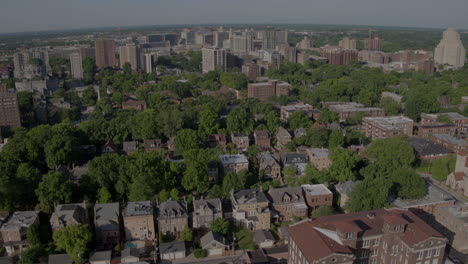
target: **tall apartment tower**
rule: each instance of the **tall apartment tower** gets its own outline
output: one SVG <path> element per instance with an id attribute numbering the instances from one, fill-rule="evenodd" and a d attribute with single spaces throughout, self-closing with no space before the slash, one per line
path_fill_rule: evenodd
<path id="1" fill-rule="evenodd" d="M 153 71 L 153 60 L 154 54 L 150 53 L 146 53 L 145 55 L 144 53 L 144 71 L 147 73 L 152 73 Z"/>
<path id="2" fill-rule="evenodd" d="M 202 65 L 203 73 L 208 73 L 206 72 L 214 71 L 218 69 L 222 71 L 226 71 L 227 69 L 227 54 L 225 49 L 215 48 L 203 48 L 202 51 Z"/>
<path id="3" fill-rule="evenodd" d="M 104 39 L 99 39 L 95 41 L 96 65 L 99 69 L 101 69 L 107 67 L 112 67 L 116 66 L 115 48 L 115 44 L 114 40 Z"/>
<path id="4" fill-rule="evenodd" d="M 238 54 L 246 54 L 251 51 L 253 50 L 253 41 L 252 37 L 248 34 L 243 34 L 245 35 L 237 36 L 233 36 L 232 41 L 232 45 L 231 49 L 233 53 Z"/>
<path id="5" fill-rule="evenodd" d="M 383 39 L 378 35 L 373 36 L 375 37 L 366 38 L 365 41 L 365 48 L 368 50 L 382 51 L 383 47 Z"/>
<path id="6" fill-rule="evenodd" d="M 49 56 L 48 51 L 42 50 L 24 50 L 15 53 L 13 57 L 14 69 L 14 77 L 20 79 L 26 78 L 29 79 L 36 77 L 44 77 L 47 73 L 51 73 L 51 68 L 49 62 Z"/>
<path id="7" fill-rule="evenodd" d="M 70 54 L 70 61 L 72 77 L 75 79 L 83 79 L 83 72 L 82 57 L 80 53 L 78 52 Z"/>
<path id="8" fill-rule="evenodd" d="M 4 86 L 0 86 L 0 127 L 21 127 L 21 123 L 19 106 L 16 92 L 13 90 L 9 90 Z"/>
<path id="9" fill-rule="evenodd" d="M 466 51 L 461 40 L 458 32 L 454 28 L 449 28 L 443 33 L 443 37 L 439 44 L 436 46 L 434 57 L 436 65 L 446 66 L 448 68 L 456 69 L 464 66 L 465 58 Z"/>
<path id="10" fill-rule="evenodd" d="M 344 37 L 343 39 L 339 41 L 339 47 L 340 47 L 344 49 L 356 49 L 356 40 L 352 39 L 348 37 Z"/>
<path id="11" fill-rule="evenodd" d="M 136 71 L 139 67 L 139 49 L 136 45 L 132 44 L 128 44 L 128 45 L 120 47 L 120 68 L 121 66 L 122 68 L 125 63 L 129 63 L 131 66 L 132 71 Z"/>

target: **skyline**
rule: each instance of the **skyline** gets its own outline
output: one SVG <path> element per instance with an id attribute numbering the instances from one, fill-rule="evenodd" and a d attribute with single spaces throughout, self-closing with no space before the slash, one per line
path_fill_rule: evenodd
<path id="1" fill-rule="evenodd" d="M 24 0 L 4 3 L 0 13 L 0 33 L 32 32 L 37 31 L 70 30 L 89 28 L 146 26 L 157 25 L 214 24 L 312 24 L 335 25 L 364 25 L 400 27 L 443 28 L 451 27 L 464 29 L 468 28 L 468 20 L 463 11 L 468 9 L 468 2 L 461 0 L 452 0 L 450 5 L 434 0 L 413 0 L 410 4 L 403 0 L 388 1 L 380 0 L 354 0 L 350 1 L 334 0 L 330 1 L 318 0 L 312 2 L 305 0 L 295 0 L 286 2 L 278 0 L 257 0 L 253 1 L 239 0 L 234 2 L 225 0 L 205 0 L 189 1 L 185 0 L 161 1 L 140 0 L 129 2 L 122 0 L 113 0 L 111 6 L 109 0 L 92 1 L 84 0 L 77 2 L 65 2 L 58 0 L 46 0 L 40 1 Z M 21 20 L 17 19 L 19 14 L 22 14 Z"/>

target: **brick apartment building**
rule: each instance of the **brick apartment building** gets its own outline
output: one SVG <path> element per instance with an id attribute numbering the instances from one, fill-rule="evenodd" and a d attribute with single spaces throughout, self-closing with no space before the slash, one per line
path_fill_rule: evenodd
<path id="1" fill-rule="evenodd" d="M 258 83 L 254 83 L 248 84 L 248 98 L 255 98 L 264 101 L 268 100 L 271 97 L 284 95 L 287 96 L 289 95 L 291 90 L 292 90 L 292 86 L 288 83 L 279 81 L 268 81 L 270 82 Z"/>
<path id="2" fill-rule="evenodd" d="M 322 102 L 323 107 L 335 112 L 339 113 L 339 121 L 342 122 L 346 121 L 349 118 L 355 118 L 359 112 L 368 117 L 378 117 L 385 116 L 385 112 L 382 108 L 372 107 L 366 107 L 362 104 L 354 102 Z"/>
<path id="3" fill-rule="evenodd" d="M 468 151 L 468 141 L 466 140 L 461 139 L 445 134 L 433 134 L 431 138 L 429 139 L 435 143 L 442 145 L 447 148 L 455 152 L 462 151 Z"/>
<path id="4" fill-rule="evenodd" d="M 421 125 L 430 125 L 439 124 L 441 123 L 439 117 L 442 116 L 447 119 L 451 120 L 451 123 L 455 125 L 456 129 L 455 128 L 455 132 L 459 134 L 464 133 L 468 133 L 468 117 L 466 117 L 458 113 L 454 112 L 447 112 L 449 113 L 434 114 L 430 114 L 422 113 L 421 116 Z M 443 133 L 438 133 L 441 134 Z"/>
<path id="5" fill-rule="evenodd" d="M 270 229 L 271 216 L 271 212 L 269 208 L 269 201 L 265 194 L 261 191 L 254 189 L 246 189 L 244 190 L 232 191 L 230 196 L 233 209 L 233 217 L 237 225 L 242 225 L 249 229 L 250 231 L 254 231 L 264 229 Z"/>
<path id="6" fill-rule="evenodd" d="M 14 90 L 7 90 L 4 86 L 0 85 L 0 127 L 11 127 L 15 128 L 17 127 L 21 127 L 20 111 L 18 103 L 17 94 Z"/>
<path id="7" fill-rule="evenodd" d="M 283 188 L 270 188 L 268 192 L 271 203 L 272 209 L 279 214 L 280 221 L 290 221 L 297 217 L 299 218 L 307 216 L 308 210 L 307 206 L 304 199 L 303 191 L 301 187 L 287 187 Z"/>
<path id="8" fill-rule="evenodd" d="M 254 133 L 255 144 L 262 150 L 269 150 L 271 147 L 271 139 L 268 130 L 255 130 Z"/>
<path id="9" fill-rule="evenodd" d="M 456 132 L 456 126 L 453 124 L 447 123 L 443 124 L 439 123 L 435 123 L 433 124 L 424 124 L 426 125 L 420 124 L 418 127 L 418 137 L 423 138 L 430 138 L 432 135 L 437 134 L 454 135 Z"/>
<path id="10" fill-rule="evenodd" d="M 288 122 L 290 116 L 295 112 L 299 111 L 303 111 L 310 119 L 316 120 L 320 119 L 321 111 L 317 109 L 314 109 L 311 105 L 302 103 L 303 102 L 296 102 L 296 103 L 285 105 L 287 106 L 281 106 L 280 109 L 280 120 L 285 123 Z"/>
<path id="11" fill-rule="evenodd" d="M 333 204 L 333 194 L 325 185 L 321 184 L 316 184 L 312 185 L 310 184 L 306 184 L 301 186 L 304 192 L 304 197 L 308 207 L 309 207 L 311 212 L 316 209 L 317 209 L 321 206 L 327 206 L 331 207 Z"/>
<path id="12" fill-rule="evenodd" d="M 153 205 L 150 201 L 139 201 L 137 202 L 129 202 L 123 212 L 123 219 L 125 231 L 125 237 L 126 241 L 140 240 L 141 241 L 150 240 L 155 240 L 157 231 L 156 232 Z"/>
<path id="13" fill-rule="evenodd" d="M 421 264 L 425 263 L 436 264 L 443 263 L 447 239 L 413 213 L 407 210 L 391 209 L 380 209 L 378 210 L 341 215 L 326 216 L 304 221 L 289 227 L 290 238 L 288 243 L 289 249 L 288 263 L 292 264 L 311 263 L 350 263 L 380 263 L 385 264 L 389 263 L 402 264 L 406 263 Z"/>
<path id="14" fill-rule="evenodd" d="M 362 121 L 362 127 L 367 137 L 371 137 L 372 139 L 385 138 L 391 137 L 399 135 L 404 135 L 411 136 L 413 133 L 413 120 L 403 116 L 390 116 L 388 117 L 364 117 Z"/>
<path id="15" fill-rule="evenodd" d="M 238 155 L 220 155 L 219 158 L 220 159 L 224 174 L 226 174 L 230 172 L 235 172 L 237 173 L 242 170 L 247 169 L 248 169 L 249 163 L 245 155 L 241 154 L 236 154 Z"/>
<path id="16" fill-rule="evenodd" d="M 318 148 L 308 148 L 306 151 L 309 158 L 309 162 L 318 170 L 322 170 L 330 168 L 331 164 L 331 160 L 329 156 L 329 151 L 328 149 Z"/>

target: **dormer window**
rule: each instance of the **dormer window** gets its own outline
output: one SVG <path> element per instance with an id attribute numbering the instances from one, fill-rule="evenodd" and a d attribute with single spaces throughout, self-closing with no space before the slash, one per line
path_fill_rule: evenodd
<path id="1" fill-rule="evenodd" d="M 344 235 L 346 235 L 346 239 L 352 239 L 353 237 L 353 233 L 352 232 L 348 232 Z"/>
<path id="2" fill-rule="evenodd" d="M 401 230 L 401 225 L 396 225 L 394 229 L 396 232 L 402 231 Z"/>

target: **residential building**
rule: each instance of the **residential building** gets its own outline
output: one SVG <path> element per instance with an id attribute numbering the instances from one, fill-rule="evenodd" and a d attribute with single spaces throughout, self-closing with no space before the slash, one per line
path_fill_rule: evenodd
<path id="1" fill-rule="evenodd" d="M 224 134 L 211 134 L 209 135 L 208 136 L 208 144 L 210 148 L 213 148 L 221 144 L 222 148 L 225 148 L 227 143 L 226 135 Z"/>
<path id="2" fill-rule="evenodd" d="M 356 182 L 351 181 L 347 181 L 345 182 L 341 182 L 335 185 L 335 189 L 338 194 L 339 194 L 340 200 L 339 204 L 341 208 L 345 207 L 346 204 L 349 199 L 350 194 L 354 188 L 356 184 Z"/>
<path id="3" fill-rule="evenodd" d="M 224 49 L 213 47 L 215 48 L 203 48 L 202 51 L 202 65 L 203 73 L 207 73 L 208 72 L 217 70 L 226 71 L 227 69 L 227 54 L 226 49 Z"/>
<path id="4" fill-rule="evenodd" d="M 348 37 L 344 37 L 343 39 L 339 41 L 339 45 L 338 46 L 343 49 L 357 50 L 356 49 L 356 40 Z"/>
<path id="5" fill-rule="evenodd" d="M 247 62 L 242 65 L 242 73 L 244 73 L 247 77 L 249 81 L 256 81 L 258 77 L 260 77 L 262 72 L 261 67 L 255 62 Z"/>
<path id="6" fill-rule="evenodd" d="M 345 122 L 349 118 L 356 118 L 358 113 L 362 113 L 362 115 L 369 117 L 380 117 L 385 116 L 385 112 L 382 108 L 372 107 L 363 107 L 365 105 L 354 102 L 322 102 L 323 107 L 335 112 L 339 113 L 339 122 Z"/>
<path id="7" fill-rule="evenodd" d="M 289 83 L 285 82 L 278 81 L 272 80 L 272 81 L 260 83 L 252 83 L 248 84 L 248 98 L 255 98 L 260 100 L 265 101 L 272 97 L 286 95 L 284 96 L 289 96 L 292 87 Z"/>
<path id="8" fill-rule="evenodd" d="M 318 148 L 309 148 L 306 150 L 309 160 L 309 161 L 316 169 L 321 170 L 322 170 L 330 168 L 331 164 L 331 160 L 329 156 L 329 151 L 328 149 Z"/>
<path id="9" fill-rule="evenodd" d="M 228 247 L 228 243 L 224 237 L 220 234 L 210 231 L 209 232 L 202 237 L 201 237 L 200 241 L 200 245 L 202 249 L 206 250 L 208 256 L 220 256 L 224 255 L 226 247 Z"/>
<path id="10" fill-rule="evenodd" d="M 36 49 L 32 50 L 24 50 L 14 53 L 13 57 L 14 71 L 14 77 L 18 79 L 22 79 L 24 78 L 28 79 L 32 79 L 36 77 L 41 78 L 46 77 L 47 73 L 51 73 L 51 67 L 49 63 L 49 53 L 45 50 Z"/>
<path id="11" fill-rule="evenodd" d="M 260 173 L 263 173 L 264 177 L 267 178 L 274 179 L 282 181 L 281 174 L 281 168 L 280 164 L 274 156 L 269 152 L 263 152 L 258 156 L 258 160 Z"/>
<path id="12" fill-rule="evenodd" d="M 291 134 L 284 128 L 280 126 L 277 131 L 276 136 L 277 141 L 277 145 L 279 149 L 286 149 L 289 142 L 291 142 L 292 138 Z"/>
<path id="13" fill-rule="evenodd" d="M 416 137 L 410 137 L 408 140 L 409 145 L 414 149 L 415 156 L 420 159 L 431 162 L 436 159 L 445 157 L 453 152 L 453 151 L 441 145 L 425 139 Z"/>
<path id="14" fill-rule="evenodd" d="M 320 48 L 320 56 L 326 58 L 328 62 L 328 64 L 339 65 L 350 65 L 358 61 L 358 51 L 354 49 L 343 49 L 339 47 L 326 45 Z"/>
<path id="15" fill-rule="evenodd" d="M 242 170 L 247 170 L 249 166 L 249 163 L 245 155 L 241 154 L 237 154 L 235 155 L 219 155 L 219 158 L 221 162 L 223 169 L 224 174 L 231 172 L 239 173 Z"/>
<path id="16" fill-rule="evenodd" d="M 433 134 L 430 138 L 431 141 L 438 144 L 442 145 L 447 148 L 455 152 L 462 151 L 468 151 L 468 141 L 466 140 L 460 139 L 447 134 Z"/>
<path id="17" fill-rule="evenodd" d="M 139 47 L 134 44 L 128 44 L 120 47 L 120 67 L 122 68 L 125 63 L 129 63 L 131 67 L 132 71 L 136 71 L 140 66 L 140 51 Z"/>
<path id="18" fill-rule="evenodd" d="M 410 263 L 443 263 L 447 239 L 441 234 L 431 227 L 411 211 L 395 209 L 379 209 L 377 210 L 360 212 L 349 214 L 320 217 L 298 223 L 289 227 L 290 238 L 288 263 L 292 264 L 307 263 L 393 263 L 397 264 Z"/>
<path id="19" fill-rule="evenodd" d="M 251 35 L 245 33 L 241 35 L 235 35 L 233 36 L 231 41 L 232 45 L 231 50 L 234 54 L 242 55 L 247 54 L 253 50 L 253 39 Z"/>
<path id="20" fill-rule="evenodd" d="M 278 213 L 279 217 L 278 221 L 292 221 L 296 218 L 306 217 L 308 213 L 308 209 L 306 204 L 304 200 L 303 189 L 300 187 L 286 187 L 284 188 L 270 188 L 268 192 L 269 197 L 271 202 L 271 206 L 274 211 Z"/>
<path id="21" fill-rule="evenodd" d="M 366 50 L 377 51 L 381 51 L 383 48 L 383 39 L 378 35 L 373 36 L 375 37 L 370 37 L 365 39 L 364 43 L 365 47 Z"/>
<path id="22" fill-rule="evenodd" d="M 278 30 L 271 28 L 267 28 L 266 30 L 258 32 L 260 33 L 260 38 L 262 41 L 262 48 L 265 50 L 275 50 L 278 45 L 287 44 L 288 32 L 286 31 Z"/>
<path id="23" fill-rule="evenodd" d="M 80 53 L 78 52 L 70 54 L 69 60 L 70 58 L 71 73 L 73 78 L 81 80 L 84 76 L 83 72 L 82 57 Z"/>
<path id="24" fill-rule="evenodd" d="M 10 216 L 10 213 L 6 211 L 0 211 L 0 227 L 5 223 Z M 0 246 L 3 245 L 3 239 L 0 231 Z"/>
<path id="25" fill-rule="evenodd" d="M 134 100 L 130 99 L 132 100 L 128 100 L 122 103 L 122 109 L 126 110 L 130 110 L 133 109 L 137 111 L 142 111 L 146 109 L 147 109 L 147 103 L 143 100 Z"/>
<path id="26" fill-rule="evenodd" d="M 91 253 L 89 257 L 89 263 L 92 264 L 111 264 L 112 252 L 111 250 L 107 251 L 100 251 Z"/>
<path id="27" fill-rule="evenodd" d="M 5 248 L 8 255 L 13 255 L 21 252 L 25 249 L 29 247 L 29 243 L 27 239 L 27 232 L 28 228 L 32 225 L 39 226 L 40 222 L 39 217 L 39 211 L 15 211 L 9 219 L 4 222 L 0 229 L 0 233 L 3 240 L 3 247 Z"/>
<path id="28" fill-rule="evenodd" d="M 157 231 L 156 233 L 153 205 L 150 201 L 139 201 L 137 202 L 129 202 L 126 206 L 122 213 L 125 232 L 125 237 L 126 241 L 132 241 L 136 240 L 145 241 L 145 240 L 154 241 L 156 238 Z"/>
<path id="29" fill-rule="evenodd" d="M 154 139 L 150 140 L 144 140 L 144 148 L 145 152 L 158 151 L 162 149 L 162 143 L 161 139 Z"/>
<path id="30" fill-rule="evenodd" d="M 250 145 L 250 141 L 249 136 L 248 134 L 240 133 L 238 134 L 231 134 L 231 140 L 234 145 L 236 148 L 244 151 L 247 150 Z"/>
<path id="31" fill-rule="evenodd" d="M 295 169 L 297 175 L 304 175 L 305 171 L 306 168 L 309 163 L 307 154 L 297 153 L 282 153 L 281 157 L 281 161 L 283 165 L 283 168 L 287 168 L 290 167 Z"/>
<path id="32" fill-rule="evenodd" d="M 89 217 L 86 202 L 81 203 L 73 204 L 62 204 L 56 205 L 50 219 L 50 224 L 53 230 L 57 230 L 68 226 L 82 224 L 89 224 Z"/>
<path id="33" fill-rule="evenodd" d="M 261 191 L 254 189 L 246 189 L 244 190 L 238 190 L 236 191 L 232 190 L 230 196 L 233 209 L 233 216 L 234 220 L 237 225 L 243 225 L 251 231 L 253 231 L 270 228 L 271 214 L 269 207 L 269 201 L 265 194 Z"/>
<path id="34" fill-rule="evenodd" d="M 268 230 L 262 229 L 264 230 L 259 230 L 255 231 L 253 235 L 253 239 L 256 245 L 260 248 L 270 248 L 274 246 L 276 241 L 272 233 Z"/>
<path id="35" fill-rule="evenodd" d="M 106 204 L 96 204 L 94 207 L 94 215 L 95 235 L 98 248 L 107 249 L 113 249 L 116 245 L 120 243 L 120 226 L 121 220 L 120 212 L 119 203 L 110 203 Z"/>
<path id="36" fill-rule="evenodd" d="M 173 241 L 175 242 L 161 243 L 159 246 L 159 250 L 161 259 L 164 260 L 173 260 L 182 259 L 186 257 L 186 251 L 185 242 L 183 241 Z"/>
<path id="37" fill-rule="evenodd" d="M 433 135 L 436 134 L 455 135 L 456 133 L 456 127 L 454 124 L 446 123 L 437 123 L 435 124 L 430 124 L 422 125 L 422 124 L 418 126 L 418 137 L 423 138 L 429 138 Z"/>
<path id="38" fill-rule="evenodd" d="M 459 33 L 453 28 L 449 28 L 443 33 L 443 37 L 442 39 L 435 49 L 434 57 L 436 65 L 441 68 L 456 69 L 463 67 L 465 62 L 465 55 L 466 51 L 461 40 Z"/>
<path id="39" fill-rule="evenodd" d="M 304 193 L 304 197 L 308 207 L 309 207 L 311 212 L 317 209 L 321 206 L 327 206 L 332 207 L 333 203 L 333 194 L 325 185 L 321 184 L 305 184 L 300 186 L 303 189 Z"/>
<path id="40" fill-rule="evenodd" d="M 264 251 L 264 249 L 257 249 L 259 250 L 247 251 L 247 253 L 245 255 L 245 263 L 248 264 L 270 264 L 270 260 Z"/>
<path id="41" fill-rule="evenodd" d="M 195 197 L 193 200 L 193 215 L 192 213 L 193 228 L 203 228 L 201 227 L 209 228 L 211 223 L 218 218 L 223 218 L 223 211 L 222 204 L 221 200 L 217 198 L 213 199 L 203 199 L 203 197 L 198 200 Z"/>
<path id="42" fill-rule="evenodd" d="M 294 63 L 297 63 L 297 58 L 298 52 L 297 48 L 293 46 L 289 46 L 289 44 L 285 44 L 278 47 L 279 52 L 284 59 L 286 61 Z"/>
<path id="43" fill-rule="evenodd" d="M 117 153 L 118 151 L 118 146 L 113 143 L 113 142 L 109 140 L 101 147 L 101 153 L 104 154 L 110 154 Z"/>
<path id="44" fill-rule="evenodd" d="M 95 49 L 96 65 L 98 69 L 102 69 L 106 67 L 114 67 L 117 65 L 115 53 L 115 44 L 114 40 L 104 39 L 99 39 L 95 41 Z"/>
<path id="45" fill-rule="evenodd" d="M 313 44 L 311 40 L 308 36 L 304 36 L 304 37 L 301 41 L 297 43 L 296 47 L 302 50 L 311 50 L 309 49 L 313 48 Z"/>
<path id="46" fill-rule="evenodd" d="M 427 181 L 426 182 L 426 195 L 418 199 L 399 199 L 401 198 L 393 199 L 390 198 L 392 204 L 396 207 L 402 209 L 415 209 L 423 214 L 420 215 L 431 215 L 441 208 L 454 205 L 455 201 L 454 197 L 447 192 Z"/>
<path id="47" fill-rule="evenodd" d="M 138 249 L 136 248 L 125 248 L 121 253 L 121 263 L 138 263 L 140 260 L 140 254 Z"/>
<path id="48" fill-rule="evenodd" d="M 464 134 L 468 133 L 468 117 L 466 117 L 458 113 L 454 112 L 446 112 L 448 113 L 434 114 L 428 114 L 422 113 L 421 116 L 421 125 L 431 125 L 445 123 L 449 120 L 454 124 L 456 128 L 455 133 L 461 134 L 464 133 Z M 435 134 L 446 134 L 444 133 L 432 133 Z M 442 118 L 444 121 L 440 121 Z"/>
<path id="49" fill-rule="evenodd" d="M 9 127 L 16 128 L 21 127 L 21 120 L 18 100 L 16 92 L 12 89 L 7 89 L 0 84 L 0 127 Z"/>
<path id="50" fill-rule="evenodd" d="M 289 104 L 280 107 L 280 120 L 285 123 L 288 122 L 290 116 L 294 113 L 299 111 L 303 111 L 309 118 L 313 120 L 317 120 L 320 118 L 321 112 L 320 110 L 316 109 L 314 109 L 311 105 L 302 103 L 303 102 L 295 102 L 297 103 Z"/>
<path id="51" fill-rule="evenodd" d="M 271 141 L 270 136 L 268 130 L 255 130 L 254 133 L 255 144 L 262 150 L 269 150 L 271 147 Z"/>
<path id="52" fill-rule="evenodd" d="M 71 258 L 68 254 L 56 254 L 52 255 L 49 255 L 48 258 L 48 264 L 73 264 L 73 262 Z M 1 260 L 0 263 L 2 263 Z"/>
<path id="53" fill-rule="evenodd" d="M 123 142 L 123 152 L 127 155 L 128 155 L 134 152 L 138 151 L 138 141 L 127 141 Z"/>
<path id="54" fill-rule="evenodd" d="M 413 127 L 414 123 L 412 119 L 402 116 L 389 116 L 385 117 L 364 117 L 362 120 L 362 127 L 366 136 L 375 139 L 392 137 L 402 135 L 412 136 L 413 132 Z"/>
<path id="55" fill-rule="evenodd" d="M 170 235 L 176 238 L 180 238 L 180 233 L 186 228 L 188 227 L 188 220 L 189 216 L 186 207 L 186 205 L 181 202 L 172 200 L 169 200 L 158 205 L 157 213 L 158 231 L 165 235 Z"/>
<path id="56" fill-rule="evenodd" d="M 451 246 L 457 251 L 464 254 L 468 254 L 468 204 L 465 203 L 441 208 L 434 213 L 435 221 L 432 223 L 433 227 L 440 231 L 443 235 L 447 237 Z"/>

